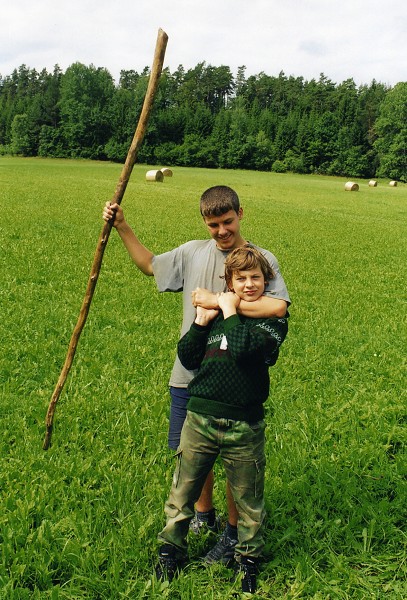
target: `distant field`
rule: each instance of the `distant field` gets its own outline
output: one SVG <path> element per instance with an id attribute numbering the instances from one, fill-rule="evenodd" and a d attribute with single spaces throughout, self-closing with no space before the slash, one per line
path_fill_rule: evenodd
<path id="1" fill-rule="evenodd" d="M 169 490 L 173 461 L 166 442 L 169 401 L 167 387 L 180 326 L 180 294 L 158 294 L 153 279 L 144 277 L 132 265 L 115 231 L 111 234 L 94 299 L 69 377 L 56 410 L 52 448 L 43 452 L 44 418 L 80 309 L 102 221 L 102 206 L 114 193 L 121 165 L 83 161 L 0 158 L 0 329 L 2 348 L 0 359 L 0 496 L 0 599 L 105 600 L 153 598 L 223 600 L 233 598 L 239 588 L 226 568 L 199 569 L 197 559 L 211 539 L 190 539 L 191 567 L 169 586 L 151 577 L 156 554 L 156 536 L 164 524 L 163 505 Z M 407 523 L 406 279 L 407 185 L 392 188 L 383 180 L 375 189 L 359 179 L 360 192 L 344 192 L 344 178 L 179 168 L 163 183 L 145 182 L 146 166 L 136 165 L 123 201 L 124 212 L 142 241 L 154 252 L 163 252 L 189 239 L 207 237 L 197 206 L 201 192 L 212 185 L 225 184 L 236 188 L 245 211 L 241 229 L 246 238 L 276 253 L 292 298 L 290 332 L 272 376 L 267 422 L 267 548 L 257 597 L 273 599 L 405 599 L 407 595 Z M 224 514 L 224 478 L 218 465 L 216 503 Z"/>

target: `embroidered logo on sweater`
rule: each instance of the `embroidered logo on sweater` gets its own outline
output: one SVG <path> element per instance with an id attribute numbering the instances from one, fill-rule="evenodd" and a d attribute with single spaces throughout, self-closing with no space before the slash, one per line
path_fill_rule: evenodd
<path id="1" fill-rule="evenodd" d="M 273 328 L 268 325 L 264 323 L 260 323 L 255 326 L 266 330 L 271 336 L 271 337 L 275 338 L 278 342 L 282 342 L 282 338 Z"/>
<path id="2" fill-rule="evenodd" d="M 221 341 L 224 336 L 223 334 L 218 334 L 211 336 L 208 338 L 207 345 L 208 345 Z"/>

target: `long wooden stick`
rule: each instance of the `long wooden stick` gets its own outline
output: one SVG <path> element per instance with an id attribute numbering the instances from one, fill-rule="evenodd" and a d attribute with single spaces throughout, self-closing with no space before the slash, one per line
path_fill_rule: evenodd
<path id="1" fill-rule="evenodd" d="M 52 396 L 45 419 L 46 431 L 42 449 L 46 450 L 50 447 L 53 425 L 53 421 L 56 405 L 72 365 L 80 335 L 85 324 L 99 275 L 104 253 L 112 227 L 112 223 L 106 222 L 103 227 L 99 237 L 84 298 L 77 323 L 72 334 L 64 364 Z M 137 127 L 111 203 L 121 204 L 137 155 L 140 146 L 143 141 L 162 69 L 168 37 L 163 30 L 159 29 L 148 87 Z"/>

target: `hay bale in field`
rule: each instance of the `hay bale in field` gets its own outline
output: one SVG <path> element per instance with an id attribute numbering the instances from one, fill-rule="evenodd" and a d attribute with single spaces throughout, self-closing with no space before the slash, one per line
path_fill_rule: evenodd
<path id="1" fill-rule="evenodd" d="M 148 170 L 146 174 L 146 180 L 149 181 L 154 181 L 163 182 L 164 178 L 164 176 L 161 170 Z"/>
<path id="2" fill-rule="evenodd" d="M 171 169 L 167 168 L 162 168 L 161 171 L 162 172 L 164 176 L 168 177 L 172 177 L 173 175 L 173 173 Z"/>
<path id="3" fill-rule="evenodd" d="M 350 181 L 345 184 L 345 191 L 358 191 L 359 189 L 359 185 L 356 183 Z"/>
<path id="4" fill-rule="evenodd" d="M 389 186 L 393 187 L 397 187 L 397 181 L 393 180 L 389 182 Z"/>
<path id="5" fill-rule="evenodd" d="M 377 187 L 377 181 L 373 180 L 370 180 L 369 182 L 369 186 L 372 187 Z"/>

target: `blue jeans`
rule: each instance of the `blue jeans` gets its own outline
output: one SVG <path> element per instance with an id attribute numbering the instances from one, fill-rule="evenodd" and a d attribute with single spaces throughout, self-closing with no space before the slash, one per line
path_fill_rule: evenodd
<path id="1" fill-rule="evenodd" d="M 265 421 L 251 423 L 207 416 L 188 411 L 182 431 L 180 443 L 176 457 L 177 462 L 169 497 L 165 505 L 166 525 L 157 538 L 161 544 L 168 543 L 174 546 L 182 553 L 186 554 L 187 546 L 186 539 L 190 522 L 194 514 L 194 504 L 198 499 L 207 476 L 219 455 L 222 460 L 239 516 L 238 521 L 238 543 L 236 547 L 236 554 L 254 557 L 259 557 L 264 547 L 262 528 L 265 513 L 264 509 L 265 441 Z"/>
<path id="2" fill-rule="evenodd" d="M 170 387 L 171 402 L 169 424 L 168 441 L 168 445 L 170 449 L 176 450 L 180 444 L 181 430 L 186 417 L 187 411 L 186 406 L 189 399 L 189 396 L 187 388 L 182 388 Z"/>

